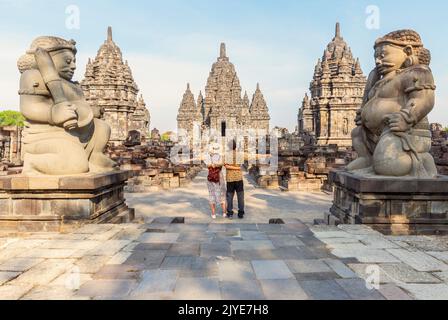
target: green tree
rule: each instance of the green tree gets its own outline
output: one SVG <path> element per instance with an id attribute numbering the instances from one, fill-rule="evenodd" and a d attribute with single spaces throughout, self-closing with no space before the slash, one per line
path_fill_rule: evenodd
<path id="1" fill-rule="evenodd" d="M 171 135 L 174 133 L 170 131 L 167 132 L 163 133 L 161 136 L 161 141 L 166 142 L 172 141 L 171 140 Z"/>
<path id="2" fill-rule="evenodd" d="M 23 115 L 20 112 L 8 110 L 0 112 L 0 126 L 16 126 L 23 127 L 25 119 Z"/>

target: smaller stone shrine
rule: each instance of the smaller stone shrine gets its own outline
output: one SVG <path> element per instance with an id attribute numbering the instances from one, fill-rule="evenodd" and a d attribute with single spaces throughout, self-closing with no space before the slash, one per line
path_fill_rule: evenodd
<path id="1" fill-rule="evenodd" d="M 386 234 L 400 235 L 417 234 L 448 234 L 448 177 L 438 175 L 434 159 L 430 153 L 432 141 L 428 115 L 433 109 L 435 101 L 435 84 L 430 66 L 431 54 L 424 46 L 418 33 L 412 30 L 400 30 L 388 34 L 375 42 L 376 67 L 370 74 L 366 87 L 366 96 L 356 119 L 357 127 L 352 131 L 353 145 L 359 156 L 343 170 L 331 172 L 330 178 L 335 188 L 333 205 L 329 213 L 325 215 L 324 222 L 330 224 L 366 224 Z"/>
<path id="2" fill-rule="evenodd" d="M 28 51 L 18 60 L 18 67 L 21 74 L 19 95 L 21 96 L 20 110 L 26 119 L 22 140 L 24 165 L 22 174 L 0 177 L 0 230 L 22 232 L 59 231 L 64 232 L 84 224 L 126 222 L 134 219 L 134 211 L 126 206 L 123 191 L 130 172 L 117 170 L 117 164 L 103 153 L 110 138 L 111 130 L 109 125 L 101 119 L 100 108 L 87 102 L 80 85 L 72 80 L 76 67 L 76 42 L 56 37 L 45 36 L 36 38 L 32 43 Z"/>

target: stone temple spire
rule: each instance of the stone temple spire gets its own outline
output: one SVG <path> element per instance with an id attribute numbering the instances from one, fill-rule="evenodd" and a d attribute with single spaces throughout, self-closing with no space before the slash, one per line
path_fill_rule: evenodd
<path id="1" fill-rule="evenodd" d="M 220 55 L 218 59 L 218 61 L 229 61 L 229 57 L 228 59 L 226 49 L 226 45 L 225 43 L 221 43 L 220 48 Z"/>
<path id="2" fill-rule="evenodd" d="M 253 99 L 250 108 L 251 117 L 253 121 L 262 120 L 270 120 L 269 111 L 267 104 L 261 91 L 259 83 L 257 83 L 257 88 L 254 95 L 253 94 Z"/>
<path id="3" fill-rule="evenodd" d="M 112 144 L 120 144 L 125 141 L 130 130 L 137 130 L 146 136 L 149 120 L 149 113 L 142 109 L 145 107 L 138 97 L 139 89 L 133 77 L 131 69 L 128 63 L 123 59 L 123 55 L 119 47 L 113 40 L 112 27 L 108 27 L 106 38 L 97 53 L 95 59 L 89 59 L 86 69 L 85 76 L 81 83 L 82 88 L 88 102 L 93 105 L 97 105 L 104 109 L 103 119 L 111 126 L 111 138 L 110 140 Z M 132 115 L 139 109 L 136 116 Z"/>
<path id="4" fill-rule="evenodd" d="M 110 25 L 108 28 L 107 36 L 107 40 L 108 42 L 112 42 L 113 40 L 112 28 Z"/>
<path id="5" fill-rule="evenodd" d="M 220 50 L 220 56 L 221 58 L 225 58 L 227 57 L 226 52 L 226 47 L 225 43 L 221 43 Z"/>
<path id="6" fill-rule="evenodd" d="M 341 34 L 340 23 L 338 22 L 336 23 L 335 32 L 335 39 L 342 39 Z"/>

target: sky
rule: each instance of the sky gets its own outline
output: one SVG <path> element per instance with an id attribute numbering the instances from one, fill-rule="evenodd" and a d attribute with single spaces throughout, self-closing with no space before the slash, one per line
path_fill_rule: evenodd
<path id="1" fill-rule="evenodd" d="M 308 91 L 317 59 L 321 57 L 326 46 L 334 36 L 335 22 L 341 22 L 342 35 L 352 49 L 354 56 L 359 57 L 366 76 L 374 66 L 373 47 L 375 39 L 394 30 L 412 28 L 420 33 L 426 47 L 431 50 L 433 59 L 431 64 L 437 85 L 436 107 L 430 116 L 430 121 L 448 125 L 448 64 L 445 60 L 448 55 L 448 41 L 446 37 L 448 2 L 441 0 L 416 1 L 344 0 L 331 1 L 327 0 L 302 1 L 294 0 L 129 0 L 125 1 L 111 0 L 0 0 L 0 110 L 18 110 L 19 99 L 17 94 L 20 75 L 16 66 L 17 59 L 23 54 L 36 36 L 51 35 L 77 40 L 79 66 L 74 80 L 82 81 L 88 57 L 95 58 L 98 49 L 105 39 L 108 25 L 113 27 L 114 40 L 120 47 L 133 72 L 134 77 L 151 113 L 151 129 L 155 127 L 163 132 L 176 129 L 176 115 L 188 81 L 196 97 L 205 86 L 212 64 L 219 54 L 219 44 L 224 41 L 227 45 L 227 54 L 235 65 L 243 88 L 251 97 L 259 81 L 271 114 L 271 126 L 281 126 L 293 131 L 297 123 L 297 113 L 304 95 Z"/>

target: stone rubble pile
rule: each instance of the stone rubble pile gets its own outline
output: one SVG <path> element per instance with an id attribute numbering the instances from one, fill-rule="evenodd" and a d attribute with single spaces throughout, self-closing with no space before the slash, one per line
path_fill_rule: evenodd
<path id="1" fill-rule="evenodd" d="M 171 149 L 174 145 L 172 142 L 165 142 L 156 140 L 152 140 L 147 143 L 142 145 L 128 146 L 123 145 L 117 146 L 109 146 L 108 151 L 111 158 L 119 164 L 121 170 L 131 170 L 134 176 L 128 180 L 128 184 L 124 191 L 139 193 L 148 192 L 160 189 L 172 189 L 186 186 L 201 170 L 201 166 L 188 164 L 176 165 L 169 160 Z"/>
<path id="2" fill-rule="evenodd" d="M 435 160 L 438 169 L 438 173 L 442 175 L 448 175 L 448 132 L 444 130 L 441 124 L 431 124 L 432 140 L 432 144 L 431 153 Z"/>

